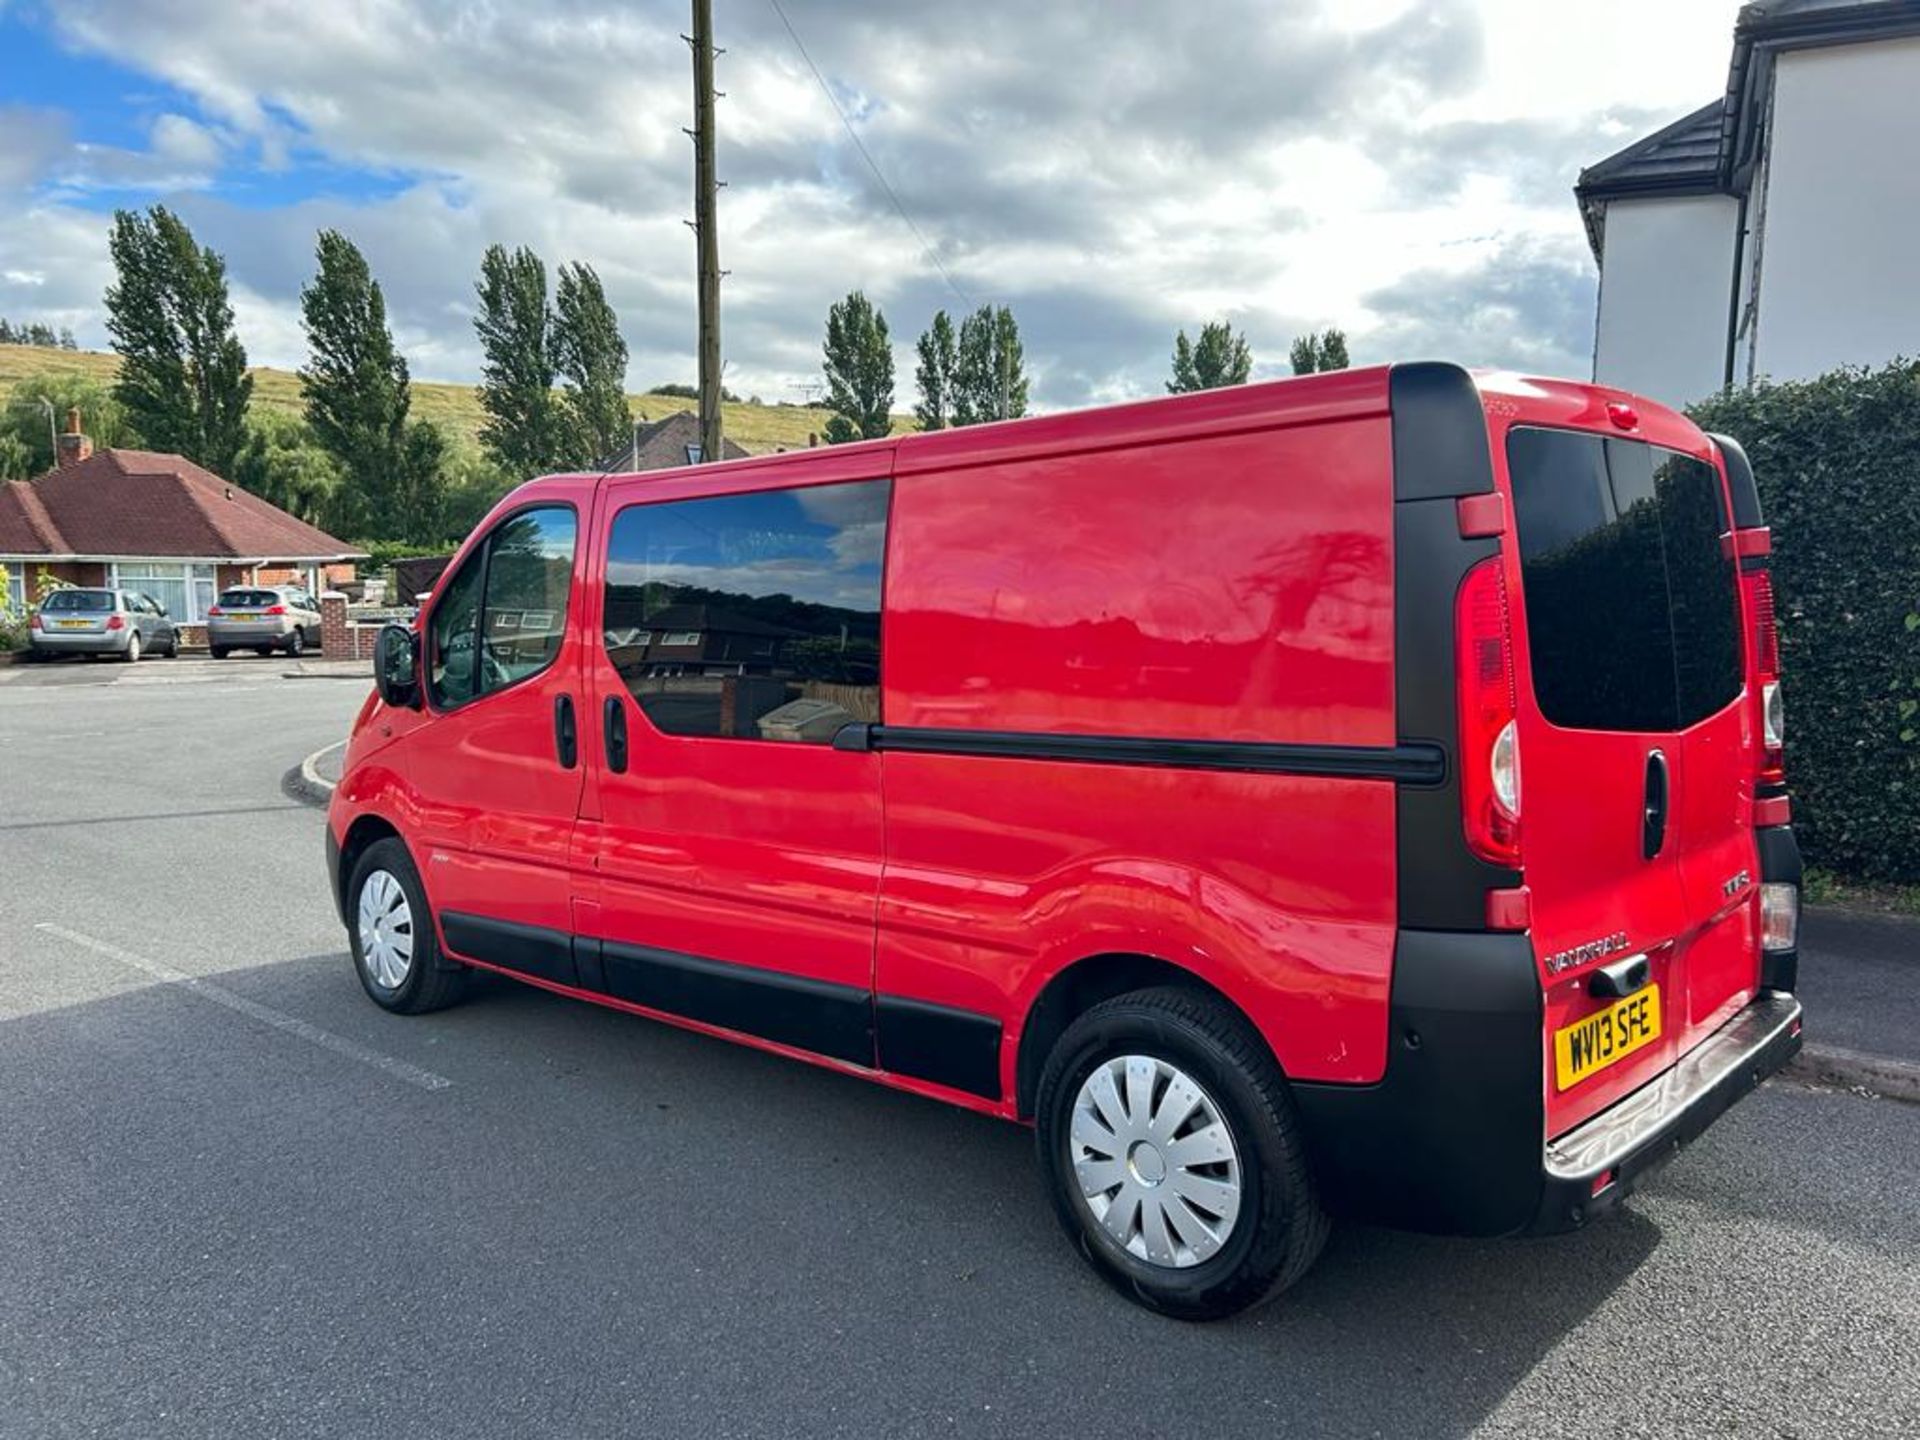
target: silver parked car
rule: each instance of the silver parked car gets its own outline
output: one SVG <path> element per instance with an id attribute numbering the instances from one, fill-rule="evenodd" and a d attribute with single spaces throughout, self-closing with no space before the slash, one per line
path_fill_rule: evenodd
<path id="1" fill-rule="evenodd" d="M 318 602 L 307 591 L 294 587 L 234 587 L 222 592 L 207 613 L 207 641 L 212 658 L 222 659 L 235 649 L 252 649 L 265 656 L 278 649 L 294 657 L 321 643 L 321 617 Z"/>
<path id="2" fill-rule="evenodd" d="M 63 654 L 112 655 L 126 662 L 137 662 L 145 653 L 172 657 L 178 653 L 178 634 L 165 609 L 144 593 L 104 588 L 71 588 L 52 592 L 43 600 L 29 627 L 30 650 L 38 657 L 51 657 Z"/>

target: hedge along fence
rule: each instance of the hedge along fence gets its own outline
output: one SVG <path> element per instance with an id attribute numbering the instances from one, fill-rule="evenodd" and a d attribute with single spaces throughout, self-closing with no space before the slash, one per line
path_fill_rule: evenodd
<path id="1" fill-rule="evenodd" d="M 1797 831 L 1808 861 L 1849 878 L 1920 882 L 1920 363 L 1901 361 L 1877 372 L 1846 368 L 1810 381 L 1729 392 L 1692 408 L 1697 423 L 1740 440 L 1752 462 L 1773 541 L 1773 567 L 1786 715 L 1786 760 Z"/>

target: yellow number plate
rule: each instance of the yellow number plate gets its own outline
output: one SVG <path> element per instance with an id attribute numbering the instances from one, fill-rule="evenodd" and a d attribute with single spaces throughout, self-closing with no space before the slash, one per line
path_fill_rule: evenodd
<path id="1" fill-rule="evenodd" d="M 1662 1032 L 1659 986 L 1653 984 L 1556 1032 L 1554 1041 L 1557 1087 L 1563 1091 L 1656 1041 Z"/>
<path id="2" fill-rule="evenodd" d="M 225 618 L 231 620 L 250 621 L 260 618 L 258 614 L 251 612 L 230 612 Z"/>
<path id="3" fill-rule="evenodd" d="M 83 620 L 60 620 L 59 627 L 65 629 L 90 629 L 94 622 Z"/>

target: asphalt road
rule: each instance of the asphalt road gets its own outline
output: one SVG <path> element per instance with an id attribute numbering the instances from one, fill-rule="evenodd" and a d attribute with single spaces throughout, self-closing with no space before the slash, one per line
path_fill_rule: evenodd
<path id="1" fill-rule="evenodd" d="M 1072 1258 L 1044 1204 L 1024 1131 L 788 1062 L 498 981 L 461 1008 L 412 1021 L 380 1013 L 358 991 L 322 881 L 319 813 L 282 797 L 282 772 L 343 730 L 363 692 L 351 682 L 279 680 L 279 666 L 178 661 L 0 677 L 0 1436 L 1011 1436 L 1916 1435 L 1920 1410 L 1920 1108 L 1773 1083 L 1739 1107 L 1616 1218 L 1560 1241 L 1475 1243 L 1345 1228 L 1301 1287 L 1258 1317 L 1206 1328 L 1161 1321 L 1119 1301 Z"/>

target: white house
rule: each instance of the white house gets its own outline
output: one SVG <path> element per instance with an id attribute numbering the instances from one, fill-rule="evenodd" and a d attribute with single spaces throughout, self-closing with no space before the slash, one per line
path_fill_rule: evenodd
<path id="1" fill-rule="evenodd" d="M 1920 0 L 1772 0 L 1743 6 L 1736 24 L 1726 95 L 1582 172 L 1575 190 L 1601 274 L 1594 354 L 1594 378 L 1677 404 L 1689 403 L 1733 383 L 1809 378 L 1844 364 L 1880 365 L 1897 356 L 1920 356 L 1920 21 Z"/>

